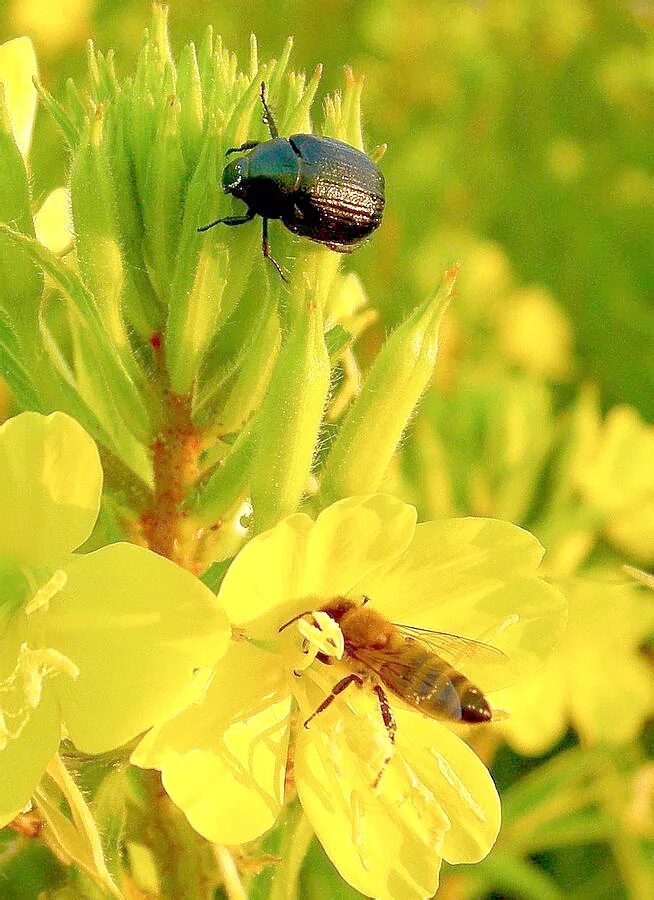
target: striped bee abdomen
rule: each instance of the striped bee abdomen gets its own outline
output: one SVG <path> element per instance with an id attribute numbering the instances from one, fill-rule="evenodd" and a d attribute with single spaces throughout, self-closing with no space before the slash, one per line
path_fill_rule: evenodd
<path id="1" fill-rule="evenodd" d="M 481 691 L 472 684 L 464 675 L 434 653 L 409 640 L 405 640 L 401 651 L 392 658 L 388 658 L 375 670 L 383 683 L 406 702 L 420 710 L 423 714 L 433 717 L 476 723 L 491 720 L 492 713 Z"/>

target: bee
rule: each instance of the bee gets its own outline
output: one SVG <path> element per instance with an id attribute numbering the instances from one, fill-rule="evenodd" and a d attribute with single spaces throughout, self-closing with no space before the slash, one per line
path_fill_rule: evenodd
<path id="1" fill-rule="evenodd" d="M 305 727 L 322 712 L 349 686 L 355 684 L 361 687 L 368 681 L 377 696 L 383 721 L 392 744 L 395 738 L 396 726 L 385 689 L 413 708 L 430 718 L 476 724 L 493 720 L 493 712 L 482 691 L 457 666 L 470 670 L 477 668 L 480 672 L 505 669 L 508 659 L 503 651 L 482 642 L 447 633 L 393 623 L 369 605 L 369 598 L 364 596 L 362 602 L 338 596 L 319 609 L 331 617 L 340 627 L 344 642 L 343 660 L 351 671 L 334 685 L 330 693 L 304 723 Z M 296 616 L 279 628 L 280 633 L 293 622 L 312 613 L 308 611 Z M 335 658 L 319 653 L 316 659 L 325 664 L 335 663 Z"/>

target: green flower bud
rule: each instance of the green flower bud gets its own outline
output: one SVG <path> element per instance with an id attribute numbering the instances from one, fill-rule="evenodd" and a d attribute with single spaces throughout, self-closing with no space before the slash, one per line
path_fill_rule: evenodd
<path id="1" fill-rule="evenodd" d="M 440 322 L 450 299 L 456 275 L 456 269 L 447 274 L 442 288 L 415 311 L 387 340 L 366 379 L 360 395 L 349 410 L 328 455 L 321 479 L 321 499 L 325 503 L 348 496 L 373 492 L 379 488 L 398 444 L 417 404 L 432 376 L 437 354 Z"/>
<path id="2" fill-rule="evenodd" d="M 132 76 L 117 77 L 111 52 L 104 54 L 88 43 L 86 84 L 80 89 L 69 81 L 62 101 L 37 88 L 42 104 L 58 124 L 71 153 L 70 188 L 75 243 L 69 253 L 70 233 L 58 254 L 34 239 L 27 176 L 19 153 L 8 143 L 13 159 L 0 176 L 15 181 L 3 193 L 14 205 L 0 219 L 0 236 L 13 260 L 23 259 L 35 280 L 30 303 L 22 303 L 34 337 L 28 346 L 21 338 L 20 321 L 0 319 L 0 364 L 26 407 L 65 410 L 82 422 L 103 447 L 109 487 L 127 499 L 130 534 L 141 534 L 155 549 L 199 570 L 208 550 L 203 537 L 238 505 L 251 499 L 257 529 L 266 528 L 297 507 L 308 484 L 324 418 L 332 365 L 352 375 L 349 387 L 359 382 L 352 344 L 371 316 L 359 310 L 364 294 L 352 276 L 339 285 L 343 255 L 291 234 L 279 221 L 271 220 L 269 240 L 275 257 L 289 273 L 285 284 L 262 254 L 260 219 L 236 228 L 198 229 L 216 219 L 244 213 L 243 203 L 222 189 L 226 149 L 270 138 L 260 99 L 262 81 L 281 135 L 312 132 L 311 111 L 321 76 L 320 66 L 308 77 L 288 72 L 292 41 L 286 43 L 278 60 L 260 62 L 254 37 L 244 71 L 209 28 L 198 50 L 189 43 L 176 59 L 168 42 L 166 9 L 157 6 Z M 327 102 L 322 132 L 361 148 L 360 105 L 361 84 L 348 71 L 344 95 Z M 353 390 L 341 390 L 334 417 L 348 404 Z M 206 460 L 223 459 L 207 481 Z M 42 291 L 42 274 L 48 275 L 48 293 Z M 329 358 L 324 331 L 331 334 Z"/>
<path id="3" fill-rule="evenodd" d="M 80 272 L 93 298 L 103 325 L 122 358 L 131 358 L 127 332 L 121 311 L 121 299 L 124 283 L 124 266 L 112 175 L 105 157 L 103 145 L 104 119 L 101 108 L 85 130 L 80 148 L 73 161 L 70 187 L 77 256 Z"/>
<path id="4" fill-rule="evenodd" d="M 289 317 L 285 335 L 268 390 L 259 414 L 257 443 L 253 468 L 251 491 L 255 529 L 259 532 L 268 528 L 284 516 L 295 511 L 307 487 L 330 382 L 330 364 L 324 338 L 322 308 L 302 296 Z"/>

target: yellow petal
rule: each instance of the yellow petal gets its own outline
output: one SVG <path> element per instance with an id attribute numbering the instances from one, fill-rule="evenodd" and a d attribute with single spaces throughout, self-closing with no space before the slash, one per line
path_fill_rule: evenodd
<path id="1" fill-rule="evenodd" d="M 55 413 L 47 417 L 34 413 L 23 413 L 0 426 L 0 508 L 3 512 L 0 522 L 0 555 L 25 565 L 45 565 L 58 562 L 62 556 L 74 550 L 89 536 L 97 517 L 102 485 L 102 471 L 97 449 L 92 439 L 76 421 L 63 413 Z"/>
<path id="2" fill-rule="evenodd" d="M 451 823 L 451 827 L 445 834 L 443 856 L 449 863 L 471 863 L 480 861 L 488 854 L 498 836 L 501 814 L 499 796 L 489 772 L 473 751 L 443 724 L 412 712 L 394 709 L 398 728 L 396 741 L 397 751 L 402 754 L 422 783 L 430 790 Z"/>
<path id="3" fill-rule="evenodd" d="M 651 463 L 654 453 L 654 427 L 646 424 L 635 409 L 628 406 L 617 406 L 610 411 L 602 428 L 601 436 L 595 445 L 593 454 L 586 460 L 578 475 L 578 484 L 587 502 L 605 512 L 616 512 L 629 507 L 638 507 L 642 502 L 654 500 L 654 469 Z"/>
<path id="4" fill-rule="evenodd" d="M 47 645 L 57 649 L 76 664 L 80 671 L 77 681 L 58 680 L 55 688 L 71 740 L 86 753 L 99 753 L 126 743 L 168 714 L 172 699 L 189 685 L 197 668 L 211 665 L 225 652 L 229 639 L 228 622 L 214 595 L 193 575 L 159 555 L 131 544 L 116 543 L 84 556 L 72 557 L 66 566 L 67 583 L 49 603 L 49 609 L 32 613 L 29 625 L 42 634 Z"/>
<path id="5" fill-rule="evenodd" d="M 37 239 L 54 253 L 60 255 L 66 252 L 72 247 L 73 239 L 73 233 L 72 218 L 69 193 L 67 189 L 62 187 L 50 192 L 34 217 L 34 224 Z"/>
<path id="6" fill-rule="evenodd" d="M 329 598 L 355 591 L 362 580 L 370 576 L 382 565 L 386 565 L 405 550 L 413 537 L 417 514 L 415 508 L 389 495 L 376 494 L 371 496 L 348 498 L 334 503 L 319 515 L 309 537 L 305 574 L 305 591 L 323 598 Z"/>
<path id="7" fill-rule="evenodd" d="M 487 673 L 488 682 L 478 685 L 484 690 L 496 689 L 539 667 L 559 638 L 565 624 L 566 602 L 557 590 L 535 575 L 544 550 L 531 534 L 509 523 L 491 519 L 467 518 L 426 523 L 417 526 L 413 542 L 401 557 L 362 583 L 361 589 L 384 614 L 394 622 L 447 632 L 480 640 L 503 650 L 510 661 L 506 669 Z"/>
<path id="8" fill-rule="evenodd" d="M 299 514 L 288 517 L 272 529 L 257 536 L 242 549 L 230 567 L 221 586 L 219 598 L 232 624 L 244 627 L 248 634 L 265 640 L 276 636 L 278 627 L 300 611 L 297 598 L 303 598 L 301 584 L 306 542 L 313 523 L 307 515 Z"/>
<path id="9" fill-rule="evenodd" d="M 0 682 L 0 828 L 12 820 L 28 803 L 49 761 L 56 753 L 59 743 L 61 727 L 60 711 L 52 689 L 52 682 L 39 682 L 39 697 L 31 697 L 8 679 Z"/>
<path id="10" fill-rule="evenodd" d="M 616 515 L 606 526 L 606 537 L 615 547 L 641 562 L 647 565 L 654 565 L 654 496 L 644 496 L 638 505 Z"/>
<path id="11" fill-rule="evenodd" d="M 388 749 L 388 743 L 375 697 L 370 692 L 349 688 L 347 700 L 343 696 L 297 735 L 295 768 L 297 789 L 306 815 L 328 855 L 344 879 L 363 894 L 386 900 L 411 900 L 433 896 L 437 888 L 444 844 L 450 823 L 436 795 L 415 776 L 399 752 L 393 754 L 378 784 L 374 786 Z"/>
<path id="12" fill-rule="evenodd" d="M 184 812 L 194 828 L 208 839 L 221 844 L 237 844 L 255 839 L 272 826 L 282 806 L 291 703 L 280 663 L 272 656 L 245 643 L 233 643 L 224 659 L 216 666 L 212 681 L 203 698 L 146 737 L 131 758 L 136 765 L 161 769 L 165 789 Z"/>
<path id="13" fill-rule="evenodd" d="M 606 743 L 625 744 L 636 739 L 646 719 L 654 710 L 654 683 L 650 666 L 643 660 L 613 656 L 600 665 L 578 671 L 570 684 L 571 694 L 570 701 L 572 718 L 575 728 L 586 743 Z"/>
<path id="14" fill-rule="evenodd" d="M 36 109 L 37 95 L 32 79 L 38 75 L 36 56 L 32 42 L 29 37 L 20 37 L 0 44 L 0 79 L 5 85 L 7 107 L 14 137 L 24 159 L 29 152 Z"/>
<path id="15" fill-rule="evenodd" d="M 568 722 L 569 683 L 573 678 L 562 666 L 559 651 L 555 650 L 540 671 L 511 688 L 493 695 L 493 702 L 496 707 L 509 711 L 509 718 L 499 726 L 509 744 L 521 754 L 529 756 L 543 754 L 558 742 L 565 734 Z"/>
<path id="16" fill-rule="evenodd" d="M 568 599 L 570 620 L 561 642 L 540 673 L 492 697 L 495 704 L 509 711 L 510 717 L 502 726 L 510 743 L 521 752 L 530 754 L 546 752 L 563 734 L 569 721 L 587 743 L 621 743 L 633 739 L 654 709 L 654 683 L 647 665 L 640 655 L 639 648 L 644 638 L 654 630 L 654 604 L 633 585 L 613 582 L 589 574 L 582 578 L 567 579 L 562 585 Z"/>

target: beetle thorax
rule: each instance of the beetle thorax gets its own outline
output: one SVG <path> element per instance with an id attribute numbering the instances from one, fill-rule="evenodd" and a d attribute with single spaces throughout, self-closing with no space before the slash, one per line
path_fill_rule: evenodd
<path id="1" fill-rule="evenodd" d="M 242 157 L 228 164 L 223 173 L 223 186 L 225 191 L 246 202 L 249 208 L 261 216 L 268 218 L 279 218 L 286 214 L 291 205 L 301 179 L 302 162 L 293 149 L 288 140 L 279 138 L 259 145 Z"/>

